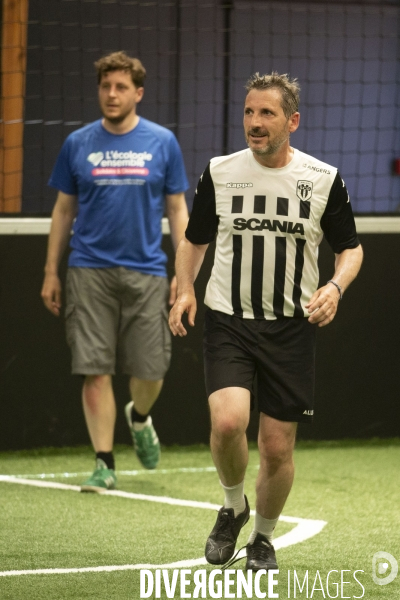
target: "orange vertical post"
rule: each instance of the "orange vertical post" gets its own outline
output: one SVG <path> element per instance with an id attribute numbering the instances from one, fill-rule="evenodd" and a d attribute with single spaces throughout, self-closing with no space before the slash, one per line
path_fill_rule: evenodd
<path id="1" fill-rule="evenodd" d="M 3 0 L 2 17 L 1 48 L 1 97 L 0 120 L 0 212 L 21 212 L 23 154 L 23 124 L 26 69 L 28 0 Z"/>

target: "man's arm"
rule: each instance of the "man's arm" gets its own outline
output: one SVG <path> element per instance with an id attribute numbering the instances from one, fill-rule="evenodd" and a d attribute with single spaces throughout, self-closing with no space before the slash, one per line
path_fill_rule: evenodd
<path id="1" fill-rule="evenodd" d="M 320 328 L 330 323 L 334 318 L 336 314 L 340 295 L 338 288 L 332 283 L 328 283 L 320 288 L 314 293 L 306 307 L 311 315 L 308 319 L 310 323 L 316 323 Z M 361 267 L 363 256 L 362 246 L 360 245 L 355 248 L 346 249 L 339 254 L 335 254 L 335 271 L 332 280 L 340 286 L 343 293 L 356 277 Z"/>
<path id="2" fill-rule="evenodd" d="M 172 334 L 182 337 L 188 334 L 182 323 L 182 316 L 184 312 L 188 313 L 188 322 L 190 326 L 194 326 L 197 306 L 194 288 L 194 283 L 203 262 L 205 254 L 209 244 L 199 245 L 193 244 L 184 236 L 178 246 L 176 257 L 176 272 L 178 288 L 178 295 L 169 317 L 169 323 Z"/>
<path id="3" fill-rule="evenodd" d="M 47 257 L 44 271 L 45 275 L 41 293 L 42 298 L 46 308 L 56 316 L 59 316 L 61 305 L 61 284 L 58 274 L 58 270 L 61 259 L 67 246 L 71 230 L 72 224 L 77 212 L 77 198 L 73 195 L 69 195 L 59 191 L 55 205 L 52 214 L 52 219 L 50 233 L 48 242 Z"/>
<path id="4" fill-rule="evenodd" d="M 166 195 L 166 213 L 169 223 L 172 241 L 175 252 L 180 241 L 183 237 L 187 226 L 189 216 L 184 194 L 183 192 L 178 194 Z"/>
<path id="5" fill-rule="evenodd" d="M 169 223 L 171 238 L 174 249 L 176 252 L 180 241 L 184 236 L 189 217 L 184 192 L 177 194 L 166 195 L 166 212 Z M 169 303 L 171 307 L 176 299 L 176 287 L 177 289 L 176 277 L 174 276 L 170 285 L 170 294 Z"/>

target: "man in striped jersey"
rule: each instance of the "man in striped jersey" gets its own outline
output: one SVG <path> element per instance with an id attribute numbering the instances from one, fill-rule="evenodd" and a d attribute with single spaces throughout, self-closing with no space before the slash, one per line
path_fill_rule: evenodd
<path id="1" fill-rule="evenodd" d="M 246 569 L 258 570 L 278 568 L 271 540 L 273 532 L 291 488 L 294 474 L 293 455 L 297 423 L 313 421 L 315 328 L 329 324 L 335 316 L 339 301 L 361 267 L 362 252 L 346 187 L 337 169 L 291 147 L 289 137 L 300 125 L 298 82 L 276 72 L 262 76 L 257 73 L 248 81 L 244 110 L 244 131 L 248 148 L 233 154 L 212 159 L 200 178 L 186 234 L 178 247 L 176 265 L 178 296 L 170 315 L 170 326 L 174 335 L 184 336 L 187 332 L 182 323 L 183 312 L 188 313 L 188 324 L 194 326 L 196 300 L 193 285 L 209 243 L 216 239 L 215 259 L 205 298 L 208 309 L 205 320 L 204 345 L 205 379 L 211 415 L 211 450 L 226 498 L 206 544 L 206 559 L 212 564 L 224 564 L 232 557 L 240 530 L 249 518 L 249 506 L 244 491 L 244 480 L 248 459 L 246 432 L 253 392 L 256 396 L 260 413 L 259 436 L 260 467 L 256 487 L 256 514 L 253 530 L 248 541 Z M 318 247 L 324 235 L 335 254 L 335 268 L 331 280 L 318 289 Z"/>

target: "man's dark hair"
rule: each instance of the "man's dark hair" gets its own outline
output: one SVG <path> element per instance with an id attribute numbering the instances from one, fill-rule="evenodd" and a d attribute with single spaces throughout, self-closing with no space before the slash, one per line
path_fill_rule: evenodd
<path id="1" fill-rule="evenodd" d="M 245 87 L 248 93 L 254 89 L 259 90 L 272 89 L 276 89 L 280 90 L 282 99 L 281 102 L 281 106 L 287 119 L 294 113 L 298 111 L 300 96 L 300 86 L 298 83 L 297 79 L 290 79 L 287 74 L 280 74 L 274 70 L 271 74 L 261 75 L 258 72 L 251 76 L 247 82 Z"/>
<path id="2" fill-rule="evenodd" d="M 115 52 L 101 58 L 94 63 L 97 73 L 98 84 L 100 84 L 103 74 L 114 71 L 121 70 L 128 72 L 131 74 L 132 81 L 136 87 L 143 87 L 146 75 L 146 71 L 139 59 L 129 57 L 123 50 L 118 52 Z"/>

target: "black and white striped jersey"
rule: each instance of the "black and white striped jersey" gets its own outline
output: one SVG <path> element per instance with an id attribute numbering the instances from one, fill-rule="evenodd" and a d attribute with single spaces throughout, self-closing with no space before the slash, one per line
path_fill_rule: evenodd
<path id="1" fill-rule="evenodd" d="M 196 192 L 192 211 L 185 237 L 194 244 L 209 244 L 217 235 L 215 259 L 205 298 L 205 304 L 212 309 L 246 318 L 309 317 L 305 307 L 317 288 L 319 279 L 317 260 L 319 246 L 324 234 L 335 254 L 359 245 L 352 211 L 346 187 L 336 168 L 295 149 L 291 163 L 281 168 L 267 168 L 257 162 L 249 148 L 231 155 L 213 158 L 200 178 Z"/>

